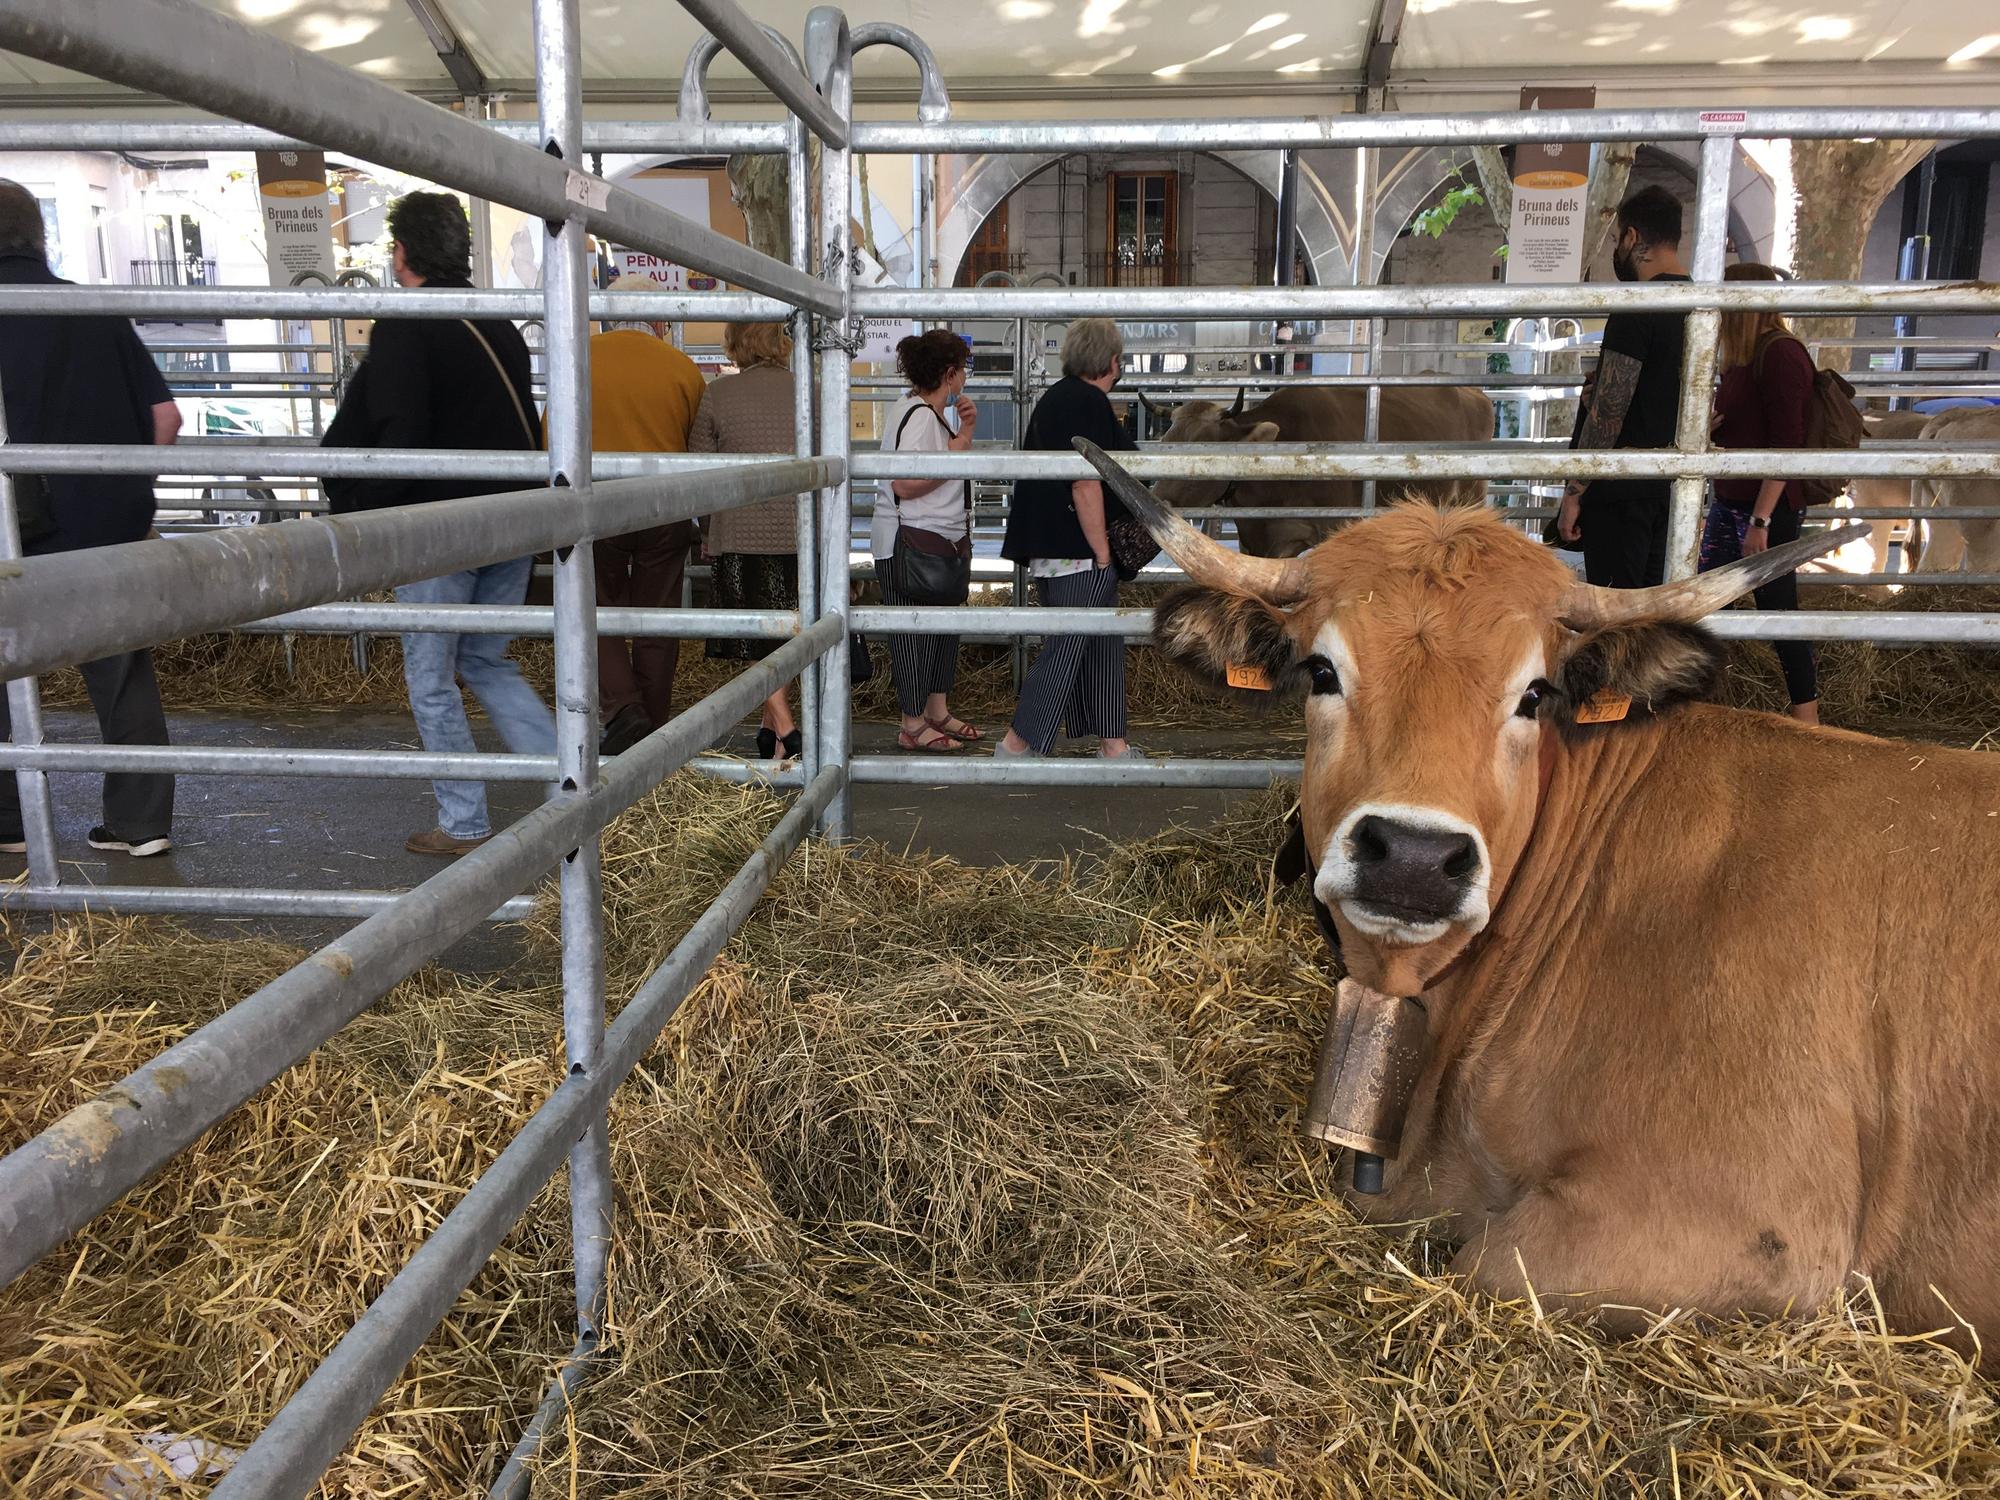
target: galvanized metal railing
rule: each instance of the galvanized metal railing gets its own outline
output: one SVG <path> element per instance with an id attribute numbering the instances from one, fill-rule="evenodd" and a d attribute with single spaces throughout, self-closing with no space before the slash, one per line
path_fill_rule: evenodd
<path id="1" fill-rule="evenodd" d="M 158 0 L 0 0 L 0 45 L 249 122 L 0 122 L 0 149 L 329 146 L 537 214 L 552 230 L 543 292 L 223 288 L 0 288 L 0 312 L 217 318 L 542 317 L 552 415 L 548 455 L 324 453 L 272 443 L 173 453 L 6 448 L 4 467 L 27 472 L 228 473 L 482 476 L 537 485 L 524 493 L 16 562 L 0 584 L 0 662 L 17 715 L 13 765 L 30 823 L 30 882 L 9 899 L 50 908 L 96 901 L 56 881 L 46 770 L 163 764 L 198 773 L 355 774 L 363 753 L 46 747 L 29 674 L 60 662 L 215 627 L 545 630 L 556 638 L 560 735 L 556 757 L 457 756 L 452 772 L 560 782 L 544 805 L 428 883 L 403 895 L 326 893 L 318 911 L 368 912 L 365 922 L 0 1162 L 0 1280 L 10 1279 L 530 882 L 560 865 L 567 1079 L 216 1489 L 223 1498 L 304 1494 L 557 1166 L 569 1158 L 580 1338 L 495 1490 L 518 1494 L 534 1442 L 600 1344 L 610 1180 L 603 1133 L 607 1098 L 809 829 L 846 836 L 851 783 L 1251 786 L 1300 772 L 1293 761 L 1008 761 L 853 755 L 846 656 L 850 629 L 1145 634 L 1143 610 L 849 608 L 853 478 L 1091 476 L 1082 460 L 1059 454 L 848 455 L 855 317 L 1052 320 L 1087 315 L 1357 320 L 1374 355 L 1388 318 L 1685 310 L 1690 362 L 1675 451 L 1579 453 L 1532 444 L 1152 448 L 1131 460 L 1141 477 L 1426 478 L 1670 477 L 1675 571 L 1689 568 L 1705 481 L 1728 474 L 1994 475 L 2000 452 L 1881 446 L 1860 454 L 1709 452 L 1706 420 L 1721 309 L 1986 312 L 2000 307 L 1993 285 L 1720 284 L 1728 166 L 1737 137 L 2000 136 L 2000 112 L 1985 110 L 1753 110 L 1721 118 L 1683 110 L 1195 121 L 949 122 L 932 61 L 920 124 L 853 121 L 851 51 L 872 43 L 922 47 L 900 28 L 857 27 L 827 7 L 808 17 L 802 70 L 729 0 L 689 3 L 795 114 L 781 121 L 718 125 L 685 100 L 678 121 L 599 126 L 581 121 L 577 0 L 535 0 L 540 123 L 491 124 L 445 113 L 214 15 Z M 1691 286 L 1203 288 L 1202 296 L 1140 288 L 852 289 L 846 243 L 852 152 L 1223 151 L 1488 142 L 1702 139 Z M 659 624 L 653 611 L 597 612 L 588 585 L 590 539 L 772 493 L 801 492 L 799 612 L 672 612 L 676 626 L 791 640 L 607 767 L 596 765 L 595 630 Z M 794 674 L 803 681 L 804 765 L 769 779 L 801 790 L 789 813 L 607 1031 L 596 836 L 606 823 Z M 795 315 L 796 454 L 696 459 L 590 453 L 586 318 L 745 320 Z M 783 265 L 692 226 L 581 169 L 586 151 L 785 152 L 791 166 L 791 263 Z M 357 586 L 556 547 L 556 604 L 468 618 L 447 608 L 332 603 Z M 2000 614 L 1729 614 L 1716 625 L 1727 636 L 2000 644 Z M 590 231 L 723 275 L 741 292 L 590 295 L 582 261 Z M 248 892 L 193 892 L 211 910 L 286 909 Z M 17 558 L 10 486 L 0 474 L 0 553 Z M 819 202 L 809 202 L 808 130 L 822 141 Z"/>
<path id="2" fill-rule="evenodd" d="M 814 822 L 845 792 L 846 755 L 812 752 L 806 784 L 775 830 L 606 1031 L 599 837 L 605 826 L 795 676 L 815 711 L 818 662 L 848 644 L 842 619 L 817 614 L 818 493 L 846 536 L 844 452 L 814 454 L 810 398 L 813 338 L 797 340 L 797 453 L 683 462 L 600 482 L 590 449 L 589 316 L 826 317 L 844 333 L 845 289 L 812 273 L 804 125 L 795 121 L 762 148 L 787 151 L 794 183 L 793 259 L 780 263 L 691 224 L 583 171 L 578 0 L 534 0 L 540 124 L 528 140 L 482 127 L 212 14 L 159 0 L 86 0 L 55 10 L 29 0 L 0 0 L 0 46 L 247 118 L 537 214 L 550 226 L 541 294 L 232 289 L 193 307 L 225 316 L 540 316 L 546 333 L 549 404 L 547 454 L 417 454 L 215 444 L 175 452 L 0 446 L 0 663 L 14 711 L 15 742 L 3 751 L 21 792 L 30 855 L 28 882 L 0 894 L 16 907 L 365 916 L 365 921 L 0 1160 L 0 1285 L 9 1282 L 483 919 L 522 912 L 518 893 L 554 868 L 560 888 L 566 1079 L 215 1489 L 223 1497 L 305 1494 L 557 1167 L 567 1160 L 579 1338 L 555 1388 L 562 1392 L 601 1345 L 612 1196 L 606 1124 L 609 1098 Z M 554 550 L 557 745 L 555 756 L 45 745 L 34 673 L 200 631 L 246 625 L 284 609 L 321 607 L 360 591 Z M 47 771 L 122 769 L 214 774 L 469 776 L 550 783 L 543 805 L 412 891 L 397 893 L 67 887 L 59 877 Z M 611 763 L 599 766 L 593 539 L 798 492 L 802 611 L 746 628 L 785 643 Z M 22 559 L 13 473 L 211 473 L 247 467 L 278 473 L 471 474 L 534 486 L 511 493 Z M 754 290 L 675 299 L 589 298 L 585 249 L 595 230 Z M 844 91 L 817 91 L 728 0 L 700 0 L 696 10 L 826 139 L 845 136 L 850 112 Z M 164 315 L 186 289 L 52 288 L 0 304 L 2 313 Z M 831 11 L 813 23 L 833 41 L 826 77 L 845 73 L 846 25 Z M 518 1492 L 537 1423 L 502 1473 L 501 1492 Z M 431 628 L 468 628 L 446 611 Z M 745 623 L 715 611 L 718 633 Z"/>

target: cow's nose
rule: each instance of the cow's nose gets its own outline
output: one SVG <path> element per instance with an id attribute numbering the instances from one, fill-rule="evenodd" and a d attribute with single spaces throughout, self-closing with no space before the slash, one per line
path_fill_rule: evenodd
<path id="1" fill-rule="evenodd" d="M 1469 886 L 1480 876 L 1481 855 L 1476 841 L 1469 832 L 1408 823 L 1370 813 L 1356 821 L 1347 838 L 1355 876 L 1353 899 L 1400 917 L 1429 921 L 1451 920 L 1461 912 Z"/>

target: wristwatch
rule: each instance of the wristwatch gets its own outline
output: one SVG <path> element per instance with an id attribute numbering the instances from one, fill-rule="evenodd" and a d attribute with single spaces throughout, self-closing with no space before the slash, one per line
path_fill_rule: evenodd
<path id="1" fill-rule="evenodd" d="M 1752 514 L 1749 519 L 1749 525 L 1754 528 L 1762 530 L 1768 530 L 1770 523 L 1770 517 L 1759 516 Z"/>

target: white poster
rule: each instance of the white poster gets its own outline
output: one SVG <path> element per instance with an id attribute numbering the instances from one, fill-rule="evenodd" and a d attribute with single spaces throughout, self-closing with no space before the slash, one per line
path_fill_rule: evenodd
<path id="1" fill-rule="evenodd" d="M 1512 170 L 1514 200 L 1508 239 L 1505 280 L 1511 284 L 1575 283 L 1581 279 L 1591 146 L 1586 142 L 1531 141 L 1516 145 Z M 1595 88 L 1522 88 L 1520 105 L 1524 111 L 1586 109 L 1595 105 Z"/>
<path id="2" fill-rule="evenodd" d="M 625 179 L 620 185 L 704 228 L 710 228 L 709 202 L 710 184 L 705 177 L 655 177 L 639 176 Z M 687 268 L 665 258 L 616 246 L 612 252 L 615 274 L 643 274 L 669 291 L 714 291 L 723 287 L 719 279 Z"/>
<path id="3" fill-rule="evenodd" d="M 868 318 L 863 320 L 863 345 L 855 357 L 858 362 L 893 364 L 896 358 L 895 348 L 899 340 L 919 332 L 915 321 L 889 318 Z"/>
<path id="4" fill-rule="evenodd" d="M 315 273 L 330 283 L 337 272 L 331 236 L 331 219 L 323 152 L 282 150 L 256 153 L 269 285 L 276 287 L 290 287 L 301 273 Z"/>

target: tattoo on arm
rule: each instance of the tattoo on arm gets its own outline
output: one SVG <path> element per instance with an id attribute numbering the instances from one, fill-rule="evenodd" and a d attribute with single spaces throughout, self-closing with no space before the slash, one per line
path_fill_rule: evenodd
<path id="1" fill-rule="evenodd" d="M 1577 446 L 1586 449 L 1608 449 L 1615 445 L 1630 407 L 1642 367 L 1641 361 L 1623 353 L 1609 352 L 1601 357 L 1589 412 Z"/>

